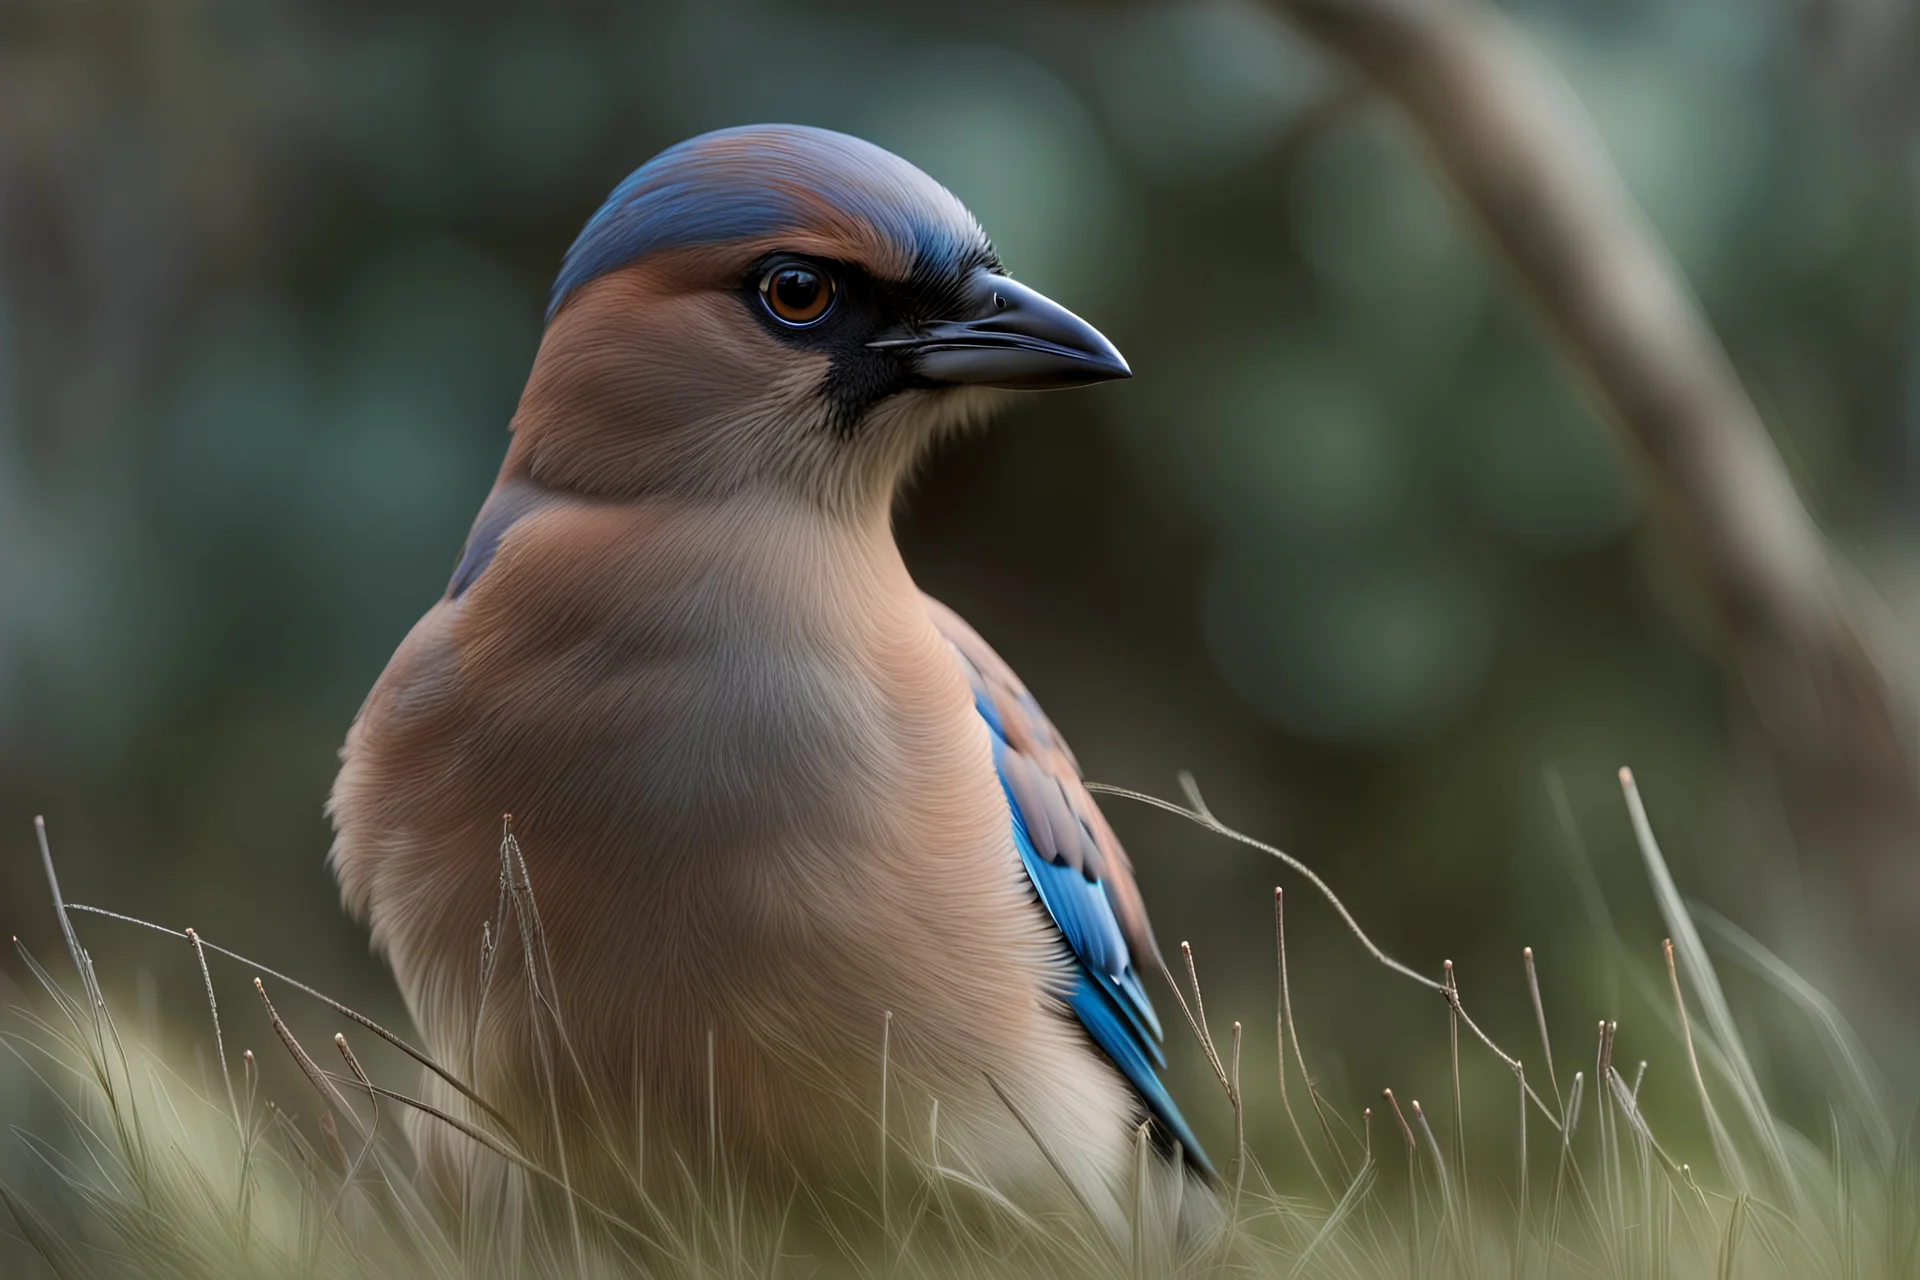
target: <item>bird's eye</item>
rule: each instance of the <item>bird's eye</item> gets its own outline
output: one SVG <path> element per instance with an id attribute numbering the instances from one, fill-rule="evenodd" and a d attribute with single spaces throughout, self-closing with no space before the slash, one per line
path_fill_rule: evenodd
<path id="1" fill-rule="evenodd" d="M 833 303 L 835 292 L 832 278 L 812 266 L 788 263 L 770 268 L 761 280 L 760 289 L 764 304 L 774 317 L 787 324 L 798 327 L 814 324 L 826 315 Z"/>

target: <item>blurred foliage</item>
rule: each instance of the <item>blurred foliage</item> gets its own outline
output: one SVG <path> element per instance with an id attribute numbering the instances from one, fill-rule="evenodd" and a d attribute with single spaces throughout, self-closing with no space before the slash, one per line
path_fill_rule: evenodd
<path id="1" fill-rule="evenodd" d="M 1502 1041 L 1527 1034 L 1516 953 L 1532 942 L 1568 1036 L 1612 1006 L 1542 769 L 1557 769 L 1595 863 L 1631 941 L 1658 955 L 1611 774 L 1635 765 L 1683 881 L 1871 1013 L 1875 993 L 1818 946 L 1834 928 L 1819 869 L 1796 862 L 1729 726 L 1725 681 L 1633 471 L 1394 121 L 1256 3 L 897 5 L 864 0 L 297 4 L 290 0 L 0 0 L 0 897 L 6 930 L 50 940 L 28 819 L 48 813 L 73 895 L 205 932 L 396 1019 L 386 977 L 336 907 L 321 803 L 355 706 L 409 625 L 439 593 L 499 459 L 553 269 L 575 230 L 620 177 L 666 143 L 717 125 L 782 118 L 846 129 L 895 149 L 951 186 L 979 214 L 1013 271 L 1095 320 L 1134 362 L 1132 383 L 1032 400 L 939 458 L 900 515 L 910 565 L 1019 667 L 1097 778 L 1171 795 L 1176 768 L 1193 768 L 1221 816 L 1314 862 L 1396 954 L 1432 971 L 1451 954 L 1471 989 L 1503 992 Z M 1731 349 L 1817 512 L 1899 607 L 1920 588 L 1913 504 L 1920 466 L 1920 154 L 1912 131 L 1915 27 L 1903 6 L 1863 0 L 1527 0 L 1516 13 L 1566 72 Z M 1173 820 L 1112 801 L 1165 941 L 1193 938 L 1218 1009 L 1260 1027 L 1272 1006 L 1271 867 Z M 1334 925 L 1303 901 L 1292 940 L 1302 1029 L 1327 1051 L 1327 1089 L 1353 1108 L 1389 1079 L 1440 1079 L 1432 1006 L 1380 982 Z M 189 1014 L 195 993 L 178 955 L 94 924 L 105 972 L 160 967 L 165 1008 Z M 1213 1141 L 1225 1133 L 1197 1051 L 1179 1046 L 1176 1083 Z M 1894 1019 L 1868 1020 L 1881 1050 L 1912 1066 Z M 1271 1038 L 1250 1037 L 1248 1071 L 1271 1071 Z M 1796 1044 L 1767 1066 L 1792 1090 Z"/>

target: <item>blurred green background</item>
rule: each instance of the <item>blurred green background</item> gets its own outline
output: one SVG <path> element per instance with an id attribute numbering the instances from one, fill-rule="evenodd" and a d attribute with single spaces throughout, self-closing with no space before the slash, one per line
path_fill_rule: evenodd
<path id="1" fill-rule="evenodd" d="M 498 462 L 561 251 L 615 182 L 662 146 L 710 127 L 778 118 L 854 131 L 912 159 L 972 205 L 1015 273 L 1094 320 L 1132 360 L 1131 383 L 1022 401 L 990 431 L 946 448 L 901 511 L 900 536 L 921 583 L 965 613 L 1023 674 L 1097 779 L 1176 796 L 1175 770 L 1193 769 L 1220 815 L 1315 864 L 1390 952 L 1430 973 L 1450 956 L 1491 1032 L 1533 1060 L 1517 952 L 1535 945 L 1567 1062 L 1590 1061 L 1594 1019 L 1620 1016 L 1624 1058 L 1653 1055 L 1652 1097 L 1684 1100 L 1682 1068 L 1609 961 L 1576 888 L 1544 773 L 1554 769 L 1626 939 L 1651 966 L 1661 933 L 1640 879 L 1613 770 L 1634 765 L 1681 880 L 1840 994 L 1900 1080 L 1913 1081 L 1912 1025 L 1841 946 L 1846 920 L 1819 864 L 1796 857 L 1731 725 L 1729 679 L 1700 635 L 1694 592 L 1624 456 L 1394 119 L 1259 4 L 811 3 L 298 4 L 288 0 L 0 0 L 0 925 L 50 957 L 56 946 L 30 820 L 46 812 L 71 896 L 200 930 L 396 1023 L 405 1017 L 326 873 L 323 802 L 346 725 L 396 643 L 441 590 Z M 1897 611 L 1920 594 L 1920 166 L 1915 21 L 1901 0 L 1533 0 L 1510 9 L 1569 77 L 1730 349 L 1817 517 Z M 1165 944 L 1193 939 L 1217 1021 L 1245 1018 L 1256 1137 L 1273 1136 L 1271 890 L 1278 868 L 1174 819 L 1112 800 Z M 1388 1083 L 1441 1099 L 1447 1038 L 1439 1005 L 1374 968 L 1301 885 L 1290 893 L 1294 998 L 1318 1075 L 1350 1115 Z M 111 986 L 198 1037 L 197 982 L 178 944 L 97 921 L 85 930 Z M 1775 1034 L 1763 1069 L 1816 1133 L 1826 1123 L 1801 1039 Z M 1231 1132 L 1198 1054 L 1177 1035 L 1176 1089 L 1214 1144 Z M 231 1044 L 271 1040 L 230 969 Z M 1467 1104 L 1510 1119 L 1511 1082 L 1482 1069 Z M 1735 983 L 1763 1026 L 1775 1004 Z"/>

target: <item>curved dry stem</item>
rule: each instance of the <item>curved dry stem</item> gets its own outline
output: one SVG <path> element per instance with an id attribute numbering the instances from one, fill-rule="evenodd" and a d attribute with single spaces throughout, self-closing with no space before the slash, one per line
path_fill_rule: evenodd
<path id="1" fill-rule="evenodd" d="M 1518 1060 L 1501 1049 L 1467 1013 L 1456 992 L 1445 983 L 1429 978 L 1387 954 L 1367 934 L 1331 887 L 1303 862 L 1280 849 L 1223 823 L 1207 807 L 1191 774 L 1183 771 L 1179 777 L 1193 807 L 1187 807 L 1138 791 L 1095 782 L 1085 784 L 1090 791 L 1138 802 L 1185 818 L 1220 835 L 1272 856 L 1308 881 L 1329 903 L 1353 936 L 1379 964 L 1439 994 L 1474 1036 L 1520 1079 L 1528 1097 L 1557 1131 L 1561 1120 L 1530 1085 L 1525 1084 Z M 1215 1059 L 1213 1064 L 1225 1087 L 1225 1072 Z"/>
<path id="2" fill-rule="evenodd" d="M 400 1036 L 315 988 L 239 953 L 198 937 L 196 945 L 253 969 L 259 974 L 285 984 L 371 1032 L 441 1079 L 480 1109 L 517 1143 L 520 1139 L 504 1116 L 457 1076 Z M 116 911 L 79 903 L 66 903 L 64 910 L 82 912 L 130 924 L 183 940 L 190 939 L 185 932 Z"/>

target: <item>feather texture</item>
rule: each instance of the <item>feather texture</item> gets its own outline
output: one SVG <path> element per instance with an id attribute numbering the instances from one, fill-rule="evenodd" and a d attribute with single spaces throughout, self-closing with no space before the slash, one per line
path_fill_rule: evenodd
<path id="1" fill-rule="evenodd" d="M 793 125 L 764 125 L 714 131 L 669 147 L 626 178 L 591 218 L 568 251 L 549 299 L 549 320 L 579 286 L 617 267 L 660 253 L 702 245 L 746 242 L 803 228 L 841 234 L 888 274 L 902 279 L 912 272 L 948 273 L 968 261 L 992 258 L 992 248 L 977 222 L 959 201 L 918 169 L 868 142 L 829 130 Z"/>
<path id="2" fill-rule="evenodd" d="M 1125 854 L 1084 786 L 1076 760 L 1036 702 L 1003 660 L 956 613 L 929 599 L 934 624 L 951 643 L 973 693 L 975 707 L 992 735 L 994 764 L 1006 797 L 1016 848 L 1041 904 L 1046 908 L 1076 964 L 1067 1003 L 1094 1041 L 1125 1077 L 1149 1111 L 1197 1168 L 1212 1177 L 1215 1171 L 1157 1073 L 1166 1066 L 1161 1025 L 1141 981 L 1136 961 L 1158 961 L 1159 953 Z"/>
<path id="3" fill-rule="evenodd" d="M 918 592 L 895 543 L 890 513 L 900 482 L 934 439 L 981 414 L 1001 384 L 932 382 L 876 335 L 973 316 L 981 274 L 999 270 L 980 228 L 952 195 L 899 158 L 837 133 L 773 125 L 705 135 L 661 154 L 621 185 L 568 253 L 495 490 L 479 513 L 447 589 L 397 651 L 350 732 L 332 802 L 335 868 L 348 906 L 368 920 L 430 1045 L 508 1116 L 542 1161 L 565 1155 L 573 1183 L 612 1203 L 643 1182 L 652 1196 L 714 1159 L 770 1206 L 798 1179 L 849 1191 L 868 1183 L 873 1101 L 904 1118 L 941 1106 L 939 1136 L 915 1123 L 902 1144 L 1042 1202 L 1066 1185 L 1116 1233 L 1126 1228 L 1116 1192 L 1132 1169 L 1131 1123 L 1143 1108 L 1201 1170 L 1207 1163 L 1160 1080 L 1162 1031 L 1139 975 L 1160 961 L 1128 863 L 1052 725 L 1005 664 L 959 619 Z M 551 993 L 503 971 L 482 999 L 473 945 L 498 903 L 498 814 L 510 811 L 540 889 Z M 833 322 L 790 331 L 765 306 L 756 285 L 774 254 L 819 260 L 842 281 Z M 414 1133 L 425 1174 L 457 1202 L 475 1153 L 444 1125 Z M 546 1085 L 547 1020 L 563 1018 L 575 1071 Z M 434 1105 L 465 1105 L 429 1082 Z"/>

